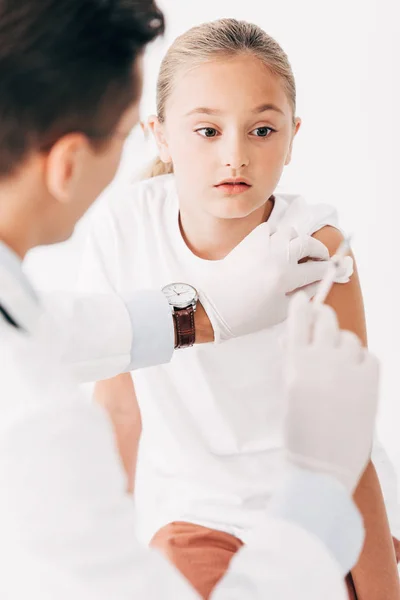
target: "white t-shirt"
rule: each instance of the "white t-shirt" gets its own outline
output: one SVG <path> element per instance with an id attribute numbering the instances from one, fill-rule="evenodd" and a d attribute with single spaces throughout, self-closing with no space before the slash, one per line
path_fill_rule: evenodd
<path id="1" fill-rule="evenodd" d="M 138 534 L 144 542 L 149 542 L 159 528 L 173 521 L 188 521 L 228 532 L 245 541 L 251 529 L 257 525 L 280 478 L 282 459 L 283 390 L 281 337 L 285 323 L 269 329 L 217 345 L 207 344 L 176 352 L 169 364 L 134 371 L 134 382 L 142 417 L 143 431 L 140 446 L 135 487 Z M 160 288 L 171 282 L 186 282 L 200 290 L 211 269 L 224 278 L 224 260 L 213 261 L 203 260 L 192 253 L 185 243 L 180 232 L 178 199 L 173 175 L 166 175 L 132 185 L 125 194 L 109 198 L 94 220 L 80 274 L 80 288 L 92 292 L 105 292 L 111 288 L 126 298 L 136 290 Z M 300 233 L 312 234 L 326 225 L 337 225 L 336 210 L 326 205 L 309 205 L 299 196 L 277 194 L 269 222 L 272 231 L 282 225 L 291 225 Z"/>

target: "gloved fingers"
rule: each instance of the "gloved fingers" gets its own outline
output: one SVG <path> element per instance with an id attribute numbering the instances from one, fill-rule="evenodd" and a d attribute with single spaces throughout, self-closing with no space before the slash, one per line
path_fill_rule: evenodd
<path id="1" fill-rule="evenodd" d="M 342 358 L 349 363 L 353 363 L 360 364 L 364 358 L 363 349 L 361 342 L 359 338 L 355 333 L 348 331 L 341 331 L 339 337 L 339 346 Z"/>
<path id="2" fill-rule="evenodd" d="M 289 244 L 289 258 L 291 263 L 296 263 L 307 258 L 317 260 L 322 260 L 326 261 L 330 258 L 328 249 L 322 242 L 308 235 L 303 235 L 291 240 Z"/>
<path id="3" fill-rule="evenodd" d="M 315 282 L 310 284 L 303 287 L 298 291 L 300 291 L 306 294 L 310 301 L 313 297 L 314 297 L 317 291 L 319 286 L 319 282 Z"/>
<path id="4" fill-rule="evenodd" d="M 313 334 L 313 345 L 323 348 L 332 347 L 337 347 L 340 340 L 340 332 L 336 312 L 330 307 L 326 305 L 315 305 L 311 303 L 310 304 L 315 312 L 315 318 Z"/>
<path id="5" fill-rule="evenodd" d="M 302 287 L 286 294 L 287 298 L 291 298 L 295 295 L 300 292 L 306 294 L 310 301 L 314 296 L 315 296 L 317 291 L 320 284 L 320 282 L 316 282 Z"/>
<path id="6" fill-rule="evenodd" d="M 310 261 L 305 263 L 292 265 L 290 273 L 290 279 L 287 292 L 292 292 L 314 283 L 321 281 L 327 273 L 330 267 L 330 261 Z"/>
<path id="7" fill-rule="evenodd" d="M 350 278 L 354 271 L 354 259 L 350 256 L 346 256 L 339 259 L 340 266 L 337 269 L 334 282 L 343 284 L 348 282 Z M 333 260 L 337 259 L 337 257 L 333 256 L 332 259 Z"/>
<path id="8" fill-rule="evenodd" d="M 293 227 L 287 226 L 279 229 L 273 234 L 271 235 L 270 242 L 270 252 L 275 258 L 278 261 L 282 264 L 286 264 L 289 263 L 290 253 L 290 244 L 292 240 L 296 239 L 298 235 L 296 231 Z"/>
<path id="9" fill-rule="evenodd" d="M 361 365 L 364 369 L 368 371 L 369 375 L 376 381 L 379 379 L 380 373 L 380 362 L 377 357 L 366 348 L 362 347 L 361 350 Z"/>
<path id="10" fill-rule="evenodd" d="M 312 316 L 312 309 L 307 295 L 302 292 L 297 292 L 290 301 L 289 305 L 287 323 L 287 332 L 285 338 L 285 347 L 289 350 L 294 349 L 300 346 L 305 346 L 309 344 L 313 319 Z"/>
<path id="11" fill-rule="evenodd" d="M 271 235 L 271 239 L 275 240 L 277 244 L 281 242 L 284 243 L 290 243 L 294 239 L 298 238 L 298 234 L 295 228 L 292 226 L 287 225 L 279 228 L 276 232 Z"/>

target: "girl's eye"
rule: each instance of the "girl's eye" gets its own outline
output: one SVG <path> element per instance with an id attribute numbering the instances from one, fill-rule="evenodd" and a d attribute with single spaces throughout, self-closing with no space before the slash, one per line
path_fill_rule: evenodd
<path id="1" fill-rule="evenodd" d="M 256 135 L 256 137 L 269 137 L 270 134 L 275 131 L 272 128 L 266 126 L 260 127 L 259 127 L 252 131 L 254 132 L 258 132 L 254 135 Z"/>
<path id="2" fill-rule="evenodd" d="M 218 133 L 216 129 L 209 127 L 205 127 L 197 130 L 196 129 L 197 134 L 198 132 L 201 136 L 209 138 L 216 137 L 217 133 Z"/>

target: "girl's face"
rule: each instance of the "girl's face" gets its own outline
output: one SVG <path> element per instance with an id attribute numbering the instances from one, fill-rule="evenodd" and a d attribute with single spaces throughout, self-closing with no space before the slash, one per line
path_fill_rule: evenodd
<path id="1" fill-rule="evenodd" d="M 164 124 L 154 123 L 154 129 L 162 161 L 173 163 L 182 210 L 194 214 L 207 213 L 214 218 L 225 219 L 244 218 L 263 206 L 276 188 L 284 167 L 290 161 L 292 142 L 301 122 L 293 123 L 292 110 L 280 79 L 274 75 L 254 56 L 243 55 L 237 57 L 214 60 L 187 71 L 178 77 L 167 103 Z"/>

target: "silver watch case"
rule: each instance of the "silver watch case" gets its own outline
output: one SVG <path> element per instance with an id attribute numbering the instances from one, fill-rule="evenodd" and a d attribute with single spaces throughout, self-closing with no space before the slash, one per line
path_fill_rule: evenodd
<path id="1" fill-rule="evenodd" d="M 199 302 L 199 296 L 197 290 L 192 286 L 188 284 L 181 282 L 174 282 L 163 287 L 161 291 L 163 292 L 167 299 L 169 303 L 172 313 L 177 309 L 179 310 L 188 308 L 192 306 L 194 311 L 196 311 L 198 300 Z M 172 290 L 173 286 L 183 286 L 186 288 L 186 292 L 192 292 L 192 296 L 191 300 L 186 299 L 181 302 L 180 303 L 176 296 L 180 294 L 175 293 L 172 297 L 170 293 Z"/>

